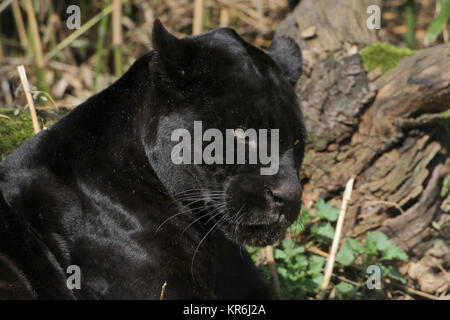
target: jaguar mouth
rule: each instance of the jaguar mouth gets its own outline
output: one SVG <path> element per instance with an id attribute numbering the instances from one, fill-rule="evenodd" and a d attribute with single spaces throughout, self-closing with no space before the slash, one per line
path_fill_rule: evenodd
<path id="1" fill-rule="evenodd" d="M 263 223 L 245 224 L 241 224 L 239 225 L 239 229 L 243 230 L 247 230 L 256 232 L 260 231 L 262 232 L 268 230 L 266 229 L 280 228 L 281 226 L 279 222 L 275 222 L 271 223 Z"/>
<path id="2" fill-rule="evenodd" d="M 262 247 L 273 243 L 282 238 L 286 229 L 284 225 L 279 222 L 265 223 L 235 223 L 231 220 L 222 216 L 215 221 L 220 221 L 221 218 L 223 223 L 220 223 L 220 229 L 227 235 L 229 239 L 238 244 Z"/>

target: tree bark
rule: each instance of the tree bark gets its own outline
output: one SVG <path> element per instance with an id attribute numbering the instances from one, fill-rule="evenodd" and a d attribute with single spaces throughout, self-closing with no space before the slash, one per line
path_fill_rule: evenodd
<path id="1" fill-rule="evenodd" d="M 382 5 L 381 1 L 352 0 L 343 2 L 331 0 L 303 0 L 278 27 L 276 36 L 287 35 L 296 40 L 304 53 L 305 71 L 296 88 L 308 131 L 308 145 L 302 174 L 305 184 L 305 201 L 338 198 L 352 175 L 357 176 L 351 203 L 344 226 L 344 237 L 362 237 L 368 230 L 380 230 L 388 234 L 394 243 L 409 251 L 431 236 L 430 225 L 449 209 L 443 205 L 444 197 L 450 197 L 442 193 L 443 181 L 450 179 L 450 144 L 449 123 L 444 113 L 450 109 L 450 43 L 428 48 L 401 60 L 398 65 L 387 73 L 371 81 L 361 62 L 360 49 L 377 41 L 377 31 L 366 29 L 367 7 L 372 4 Z"/>

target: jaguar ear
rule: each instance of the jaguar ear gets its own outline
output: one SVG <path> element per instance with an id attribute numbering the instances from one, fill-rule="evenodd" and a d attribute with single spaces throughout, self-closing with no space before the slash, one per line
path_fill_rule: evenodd
<path id="1" fill-rule="evenodd" d="M 292 85 L 296 85 L 295 84 L 302 73 L 302 55 L 300 47 L 297 44 L 291 37 L 281 36 L 274 39 L 269 47 L 266 52 L 278 65 L 284 75 L 289 81 Z"/>
<path id="2" fill-rule="evenodd" d="M 179 39 L 167 31 L 162 24 L 159 19 L 156 19 L 153 24 L 152 33 L 152 45 L 154 50 L 157 51 L 163 64 L 165 70 L 169 72 L 174 72 L 178 75 L 182 75 L 185 73 L 185 69 L 186 65 L 184 63 L 185 51 L 185 47 L 183 42 Z"/>

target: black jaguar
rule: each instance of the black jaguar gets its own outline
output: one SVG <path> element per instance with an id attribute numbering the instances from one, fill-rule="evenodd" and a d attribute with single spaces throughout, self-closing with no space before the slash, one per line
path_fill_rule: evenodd
<path id="1" fill-rule="evenodd" d="M 263 246 L 278 240 L 299 214 L 301 203 L 299 173 L 304 151 L 305 130 L 301 113 L 293 87 L 301 72 L 301 51 L 292 39 L 277 37 L 265 52 L 247 43 L 231 29 L 223 28 L 200 35 L 179 39 L 167 32 L 158 20 L 154 23 L 152 41 L 154 50 L 137 60 L 116 83 L 81 104 L 55 124 L 27 141 L 0 163 L 0 299 L 159 299 L 162 286 L 166 282 L 164 299 L 270 299 L 270 295 L 244 245 Z M 206 164 L 176 165 L 171 160 L 172 141 L 171 134 L 177 127 L 192 130 L 194 121 L 202 121 L 204 128 L 279 129 L 279 169 L 275 175 L 262 175 L 258 164 Z M 80 289 L 68 286 L 69 266 L 80 267 Z"/>

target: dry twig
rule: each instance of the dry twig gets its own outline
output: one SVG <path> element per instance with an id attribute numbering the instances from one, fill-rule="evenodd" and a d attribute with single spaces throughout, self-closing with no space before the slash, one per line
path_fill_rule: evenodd
<path id="1" fill-rule="evenodd" d="M 27 101 L 29 107 L 33 125 L 34 131 L 35 135 L 36 134 L 40 131 L 40 127 L 38 121 L 36 112 L 33 100 L 31 95 L 30 88 L 25 69 L 23 65 L 21 65 L 17 67 L 17 68 L 22 85 Z"/>
<path id="2" fill-rule="evenodd" d="M 165 283 L 162 285 L 160 296 L 160 300 L 164 300 L 165 291 L 167 284 L 167 282 L 163 282 Z"/>
<path id="3" fill-rule="evenodd" d="M 26 34 L 24 22 L 22 17 L 19 5 L 17 0 L 13 0 L 12 5 L 12 12 L 13 10 L 14 19 L 16 24 L 19 37 L 20 43 L 23 49 L 26 49 L 28 44 L 27 36 Z"/>
<path id="4" fill-rule="evenodd" d="M 326 290 L 327 290 L 333 271 L 336 255 L 338 249 L 346 211 L 348 202 L 350 200 L 354 181 L 353 177 L 347 182 L 344 194 L 340 212 L 336 227 L 336 229 L 334 237 L 330 251 L 330 255 L 327 261 L 324 278 L 322 286 L 322 289 L 320 293 L 320 299 L 324 299 Z"/>
<path id="5" fill-rule="evenodd" d="M 195 35 L 199 34 L 203 32 L 203 28 L 204 8 L 204 0 L 195 0 L 194 3 L 194 8 L 193 27 L 192 34 Z"/>
<path id="6" fill-rule="evenodd" d="M 43 69 L 44 67 L 44 62 L 43 51 L 39 33 L 38 25 L 36 19 L 31 1 L 32 0 L 25 0 L 25 2 L 24 2 L 29 22 L 32 35 L 36 61 L 36 64 L 39 69 Z"/>

